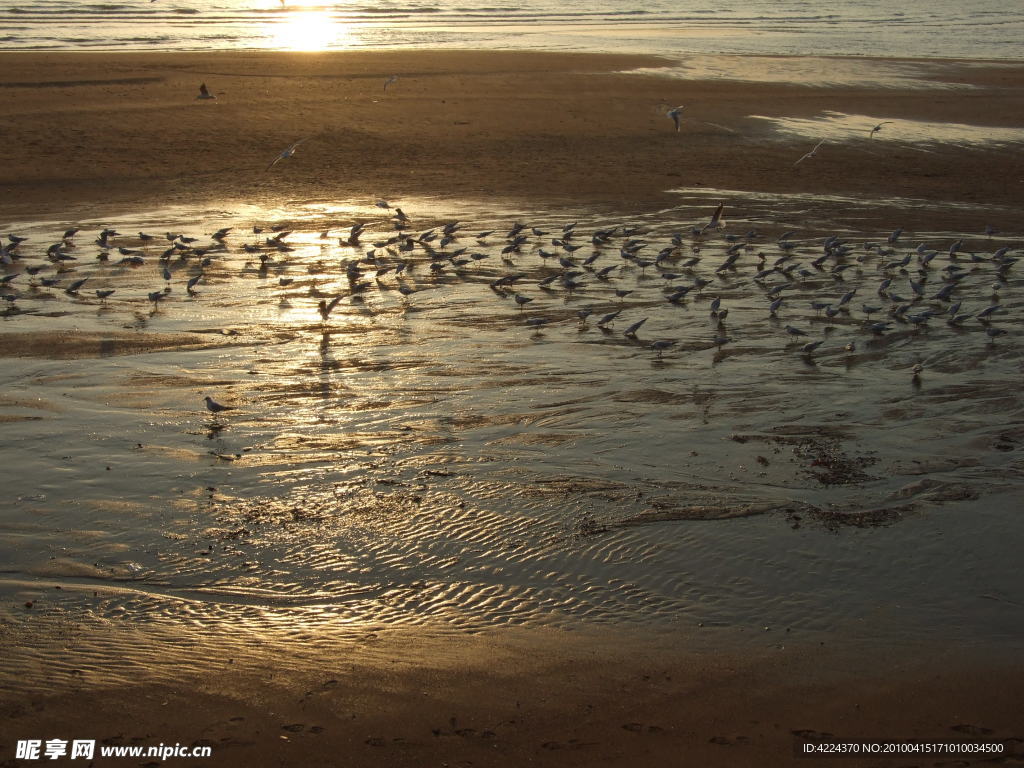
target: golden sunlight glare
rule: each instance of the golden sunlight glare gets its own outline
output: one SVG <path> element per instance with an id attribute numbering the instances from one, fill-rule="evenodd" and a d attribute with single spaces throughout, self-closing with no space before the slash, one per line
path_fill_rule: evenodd
<path id="1" fill-rule="evenodd" d="M 345 47 L 349 34 L 345 26 L 337 22 L 328 11 L 295 11 L 289 13 L 286 18 L 274 24 L 270 34 L 272 47 L 283 50 L 304 51 L 317 51 L 329 48 Z"/>

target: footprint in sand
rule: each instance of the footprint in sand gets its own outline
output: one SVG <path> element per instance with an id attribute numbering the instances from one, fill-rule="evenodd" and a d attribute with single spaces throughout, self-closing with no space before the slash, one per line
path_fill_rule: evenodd
<path id="1" fill-rule="evenodd" d="M 324 732 L 324 727 L 316 725 L 311 726 L 307 729 L 303 723 L 295 723 L 282 726 L 282 729 L 294 733 L 298 733 L 307 730 L 308 733 L 317 734 Z"/>
<path id="2" fill-rule="evenodd" d="M 488 730 L 478 731 L 474 728 L 470 727 L 458 728 L 453 728 L 451 733 L 463 738 L 473 738 L 478 737 L 482 739 L 492 739 L 497 736 L 496 732 L 492 730 Z M 448 733 L 441 728 L 432 728 L 431 731 L 435 737 L 439 737 Z M 455 718 L 450 719 L 454 727 Z"/>
<path id="3" fill-rule="evenodd" d="M 831 739 L 835 738 L 833 734 L 826 732 L 820 732 L 810 729 L 804 729 L 800 730 L 791 730 L 792 734 L 801 738 L 809 740 L 816 739 L 820 740 L 823 739 Z"/>
<path id="4" fill-rule="evenodd" d="M 994 730 L 988 728 L 966 724 L 950 726 L 952 730 L 974 736 L 985 736 L 993 734 Z"/>
<path id="5" fill-rule="evenodd" d="M 632 732 L 641 733 L 645 732 L 655 734 L 664 732 L 663 728 L 659 726 L 653 725 L 646 726 L 640 723 L 631 722 L 623 725 L 622 728 Z"/>
<path id="6" fill-rule="evenodd" d="M 566 742 L 549 741 L 542 744 L 542 748 L 550 750 L 560 750 L 565 749 L 572 750 L 576 750 L 591 746 L 596 746 L 598 742 L 583 742 L 576 739 L 571 739 Z"/>
<path id="7" fill-rule="evenodd" d="M 721 736 L 712 737 L 709 742 L 714 744 L 726 746 L 741 745 L 745 745 L 750 743 L 750 737 L 742 736 L 729 737 Z"/>
<path id="8" fill-rule="evenodd" d="M 322 693 L 336 687 L 338 681 L 335 679 L 330 679 L 316 689 L 310 690 L 304 694 L 303 699 L 310 697 L 318 693 Z"/>
<path id="9" fill-rule="evenodd" d="M 381 747 L 387 746 L 389 742 L 388 740 L 380 737 L 370 737 L 363 741 L 366 744 L 370 746 Z M 390 740 L 390 743 L 400 746 L 404 745 L 407 743 L 403 738 L 397 737 Z"/>

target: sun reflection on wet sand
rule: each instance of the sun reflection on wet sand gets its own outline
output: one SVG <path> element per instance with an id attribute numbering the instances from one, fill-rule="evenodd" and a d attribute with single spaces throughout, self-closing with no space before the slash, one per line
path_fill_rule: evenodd
<path id="1" fill-rule="evenodd" d="M 861 140 L 881 143 L 894 142 L 938 148 L 942 145 L 972 147 L 1024 144 L 1024 128 L 1013 128 L 917 120 L 849 114 L 835 111 L 827 111 L 814 118 L 772 117 L 753 115 L 751 119 L 768 123 L 777 133 L 817 140 L 824 139 L 831 141 Z M 880 130 L 871 134 L 876 126 Z"/>
<path id="2" fill-rule="evenodd" d="M 911 61 L 848 57 L 778 56 L 711 54 L 702 56 L 692 56 L 663 67 L 633 69 L 630 73 L 693 80 L 727 80 L 770 83 L 792 83 L 810 87 L 845 86 L 888 88 L 967 89 L 973 86 L 960 82 L 945 82 L 944 77 L 958 74 L 963 64 L 923 60 Z"/>

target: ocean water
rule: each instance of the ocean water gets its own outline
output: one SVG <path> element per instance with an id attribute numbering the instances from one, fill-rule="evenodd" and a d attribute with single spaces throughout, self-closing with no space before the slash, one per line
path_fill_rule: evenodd
<path id="1" fill-rule="evenodd" d="M 552 3 L 548 0 L 472 3 L 462 0 L 400 0 L 373 4 L 363 1 L 305 4 L 288 0 L 129 0 L 104 3 L 69 0 L 3 0 L 0 4 L 0 45 L 3 49 L 82 50 L 198 50 L 216 48 L 294 49 L 465 48 L 637 52 L 670 55 L 705 53 L 908 57 L 913 58 L 1024 59 L 1024 6 L 999 0 L 933 0 L 894 4 L 885 0 L 840 4 L 820 0 L 727 0 L 711 3 L 704 0 L 657 1 L 629 4 L 608 0 Z"/>

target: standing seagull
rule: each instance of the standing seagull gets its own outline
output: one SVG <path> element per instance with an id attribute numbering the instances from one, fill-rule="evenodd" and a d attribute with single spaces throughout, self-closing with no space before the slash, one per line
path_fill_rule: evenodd
<path id="1" fill-rule="evenodd" d="M 624 335 L 628 338 L 636 338 L 636 333 L 642 325 L 649 319 L 645 317 L 641 320 L 636 322 L 631 325 L 624 331 Z"/>
<path id="2" fill-rule="evenodd" d="M 664 351 L 675 344 L 677 342 L 673 340 L 657 340 L 651 343 L 650 348 L 655 350 L 659 359 L 661 358 Z"/>
<path id="3" fill-rule="evenodd" d="M 284 150 L 268 165 L 267 170 L 268 171 L 276 165 L 279 161 L 291 158 L 299 146 L 310 138 L 306 137 L 292 144 Z"/>
<path id="4" fill-rule="evenodd" d="M 215 100 L 216 96 L 210 93 L 205 83 L 201 83 L 199 87 L 200 93 L 196 98 L 202 100 Z"/>
<path id="5" fill-rule="evenodd" d="M 804 155 L 794 163 L 794 167 L 800 163 L 804 160 L 814 158 L 818 150 L 825 142 L 824 138 L 810 151 Z"/>
<path id="6" fill-rule="evenodd" d="M 206 404 L 206 408 L 212 413 L 217 414 L 224 411 L 235 410 L 235 408 L 230 406 L 226 406 L 215 401 L 210 397 L 205 395 L 204 399 Z"/>
<path id="7" fill-rule="evenodd" d="M 684 107 L 682 106 L 676 106 L 666 112 L 666 116 L 673 120 L 675 125 L 675 129 L 678 133 L 681 128 L 681 114 Z"/>

